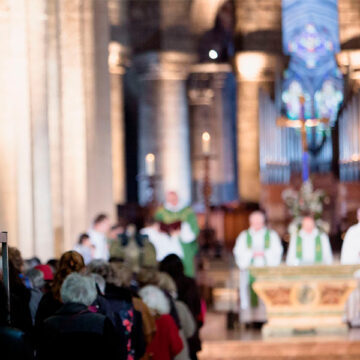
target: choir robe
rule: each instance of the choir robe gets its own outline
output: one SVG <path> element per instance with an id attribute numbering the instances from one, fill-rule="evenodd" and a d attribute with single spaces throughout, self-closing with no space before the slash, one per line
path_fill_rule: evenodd
<path id="1" fill-rule="evenodd" d="M 343 243 L 341 253 L 341 264 L 346 265 L 353 265 L 360 264 L 360 222 L 358 224 L 351 226 L 346 233 Z M 346 321 L 350 323 L 353 326 L 360 326 L 360 282 L 358 286 L 350 296 L 346 306 Z"/>
<path id="2" fill-rule="evenodd" d="M 324 233 L 319 233 L 319 229 L 314 229 L 311 233 L 307 233 L 301 229 L 299 233 L 295 233 L 291 236 L 289 248 L 288 250 L 286 263 L 290 266 L 309 265 L 316 265 L 316 239 L 319 234 L 320 236 L 322 255 L 322 261 L 318 264 L 328 265 L 332 264 L 333 260 L 332 252 L 328 236 Z M 297 257 L 297 244 L 298 236 L 300 236 L 302 240 L 302 258 Z"/>
<path id="3" fill-rule="evenodd" d="M 265 228 L 257 231 L 250 229 L 241 233 L 236 240 L 235 246 L 233 250 L 235 261 L 240 270 L 240 282 L 239 286 L 240 290 L 240 321 L 243 323 L 258 322 L 262 322 L 266 321 L 266 315 L 265 306 L 259 298 L 258 301 L 258 306 L 254 307 L 251 303 L 251 293 L 248 267 L 251 266 L 259 267 L 266 266 L 278 266 L 281 262 L 283 251 L 280 238 L 276 232 L 272 230 L 269 230 L 270 239 L 268 248 L 266 248 L 266 233 L 269 229 Z M 252 240 L 251 248 L 249 247 L 248 240 L 248 231 Z M 263 253 L 263 256 L 253 256 L 257 253 Z"/>

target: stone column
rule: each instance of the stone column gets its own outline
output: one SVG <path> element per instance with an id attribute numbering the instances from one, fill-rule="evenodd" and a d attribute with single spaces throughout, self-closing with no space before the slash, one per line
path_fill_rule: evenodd
<path id="1" fill-rule="evenodd" d="M 260 88 L 270 89 L 273 87 L 275 78 L 275 71 L 277 64 L 281 59 L 275 55 L 271 55 L 260 52 L 250 51 L 236 54 L 237 86 L 237 105 L 238 123 L 237 130 L 238 152 L 238 167 L 239 189 L 240 198 L 245 201 L 252 201 L 257 202 L 260 198 L 260 181 L 259 158 L 259 123 L 258 119 L 259 109 L 259 92 Z"/>
<path id="2" fill-rule="evenodd" d="M 272 94 L 274 89 L 276 62 L 281 62 L 282 46 L 281 36 L 282 32 L 281 22 L 282 0 L 261 0 L 255 1 L 235 0 L 236 15 L 235 36 L 235 42 L 236 54 L 235 65 L 238 76 L 237 102 L 238 114 L 238 163 L 239 193 L 241 200 L 259 202 L 260 188 L 258 114 L 258 96 L 259 88 L 265 86 Z"/>
<path id="3" fill-rule="evenodd" d="M 13 75 L 19 74 L 22 67 L 17 69 L 17 73 L 13 70 L 22 65 L 15 62 L 12 54 L 15 49 L 15 44 L 12 43 L 13 34 L 11 25 L 14 21 L 11 17 L 11 9 L 7 0 L 0 0 L 0 47 L 3 53 L 9 56 L 0 56 L 0 94 L 0 104 L 1 108 L 0 117 L 0 169 L 1 173 L 0 180 L 0 231 L 8 231 L 10 244 L 17 247 L 18 230 L 17 199 L 17 182 L 16 159 L 15 126 L 14 109 L 15 99 L 19 100 L 23 92 L 23 87 L 19 83 L 15 85 Z M 25 23 L 24 16 L 22 20 L 19 15 L 19 23 Z M 18 93 L 15 98 L 15 88 L 18 87 Z M 18 105 L 22 107 L 21 100 Z M 19 42 L 18 46 L 23 44 Z M 24 201 L 28 200 L 25 197 Z"/>
<path id="4" fill-rule="evenodd" d="M 47 73 L 46 68 L 48 59 L 47 56 L 47 0 L 35 0 L 27 7 L 28 25 L 27 31 L 28 41 L 28 50 L 29 62 L 28 66 L 29 90 L 29 97 L 30 105 L 29 110 L 31 121 L 30 127 L 31 135 L 32 173 L 33 219 L 33 234 L 34 247 L 31 251 L 44 260 L 54 255 L 52 226 L 51 205 L 50 169 L 49 146 L 49 135 L 47 101 Z M 19 243 L 24 249 L 29 239 L 25 232 L 20 234 Z"/>
<path id="5" fill-rule="evenodd" d="M 47 9 L 45 0 L 35 0 L 30 7 L 26 1 L 16 0 L 2 7 L 2 39 L 4 52 L 3 63 L 0 71 L 4 81 L 0 82 L 6 87 L 2 92 L 4 104 L 1 122 L 1 137 L 3 164 L 1 164 L 4 176 L 1 181 L 1 202 L 3 207 L 1 216 L 2 230 L 9 232 L 10 243 L 20 248 L 25 258 L 36 254 L 43 260 L 53 255 L 52 243 L 50 179 L 48 150 L 49 140 L 47 110 L 46 61 L 47 63 L 46 42 Z"/>
<path id="6" fill-rule="evenodd" d="M 156 171 L 162 177 L 157 190 L 161 202 L 164 198 L 164 192 L 171 190 L 177 191 L 182 201 L 187 203 L 191 202 L 191 177 L 188 110 L 186 88 L 186 82 L 188 67 L 194 57 L 180 52 L 170 52 L 149 53 L 138 56 L 135 60 L 135 64 L 140 74 L 141 92 L 139 100 L 139 148 L 138 159 L 140 176 L 145 174 L 145 157 L 147 153 L 154 153 L 156 157 Z M 139 198 L 141 203 L 145 204 L 148 198 L 146 182 L 142 177 L 139 185 Z"/>
<path id="7" fill-rule="evenodd" d="M 61 87 L 61 144 L 61 176 L 63 211 L 63 249 L 68 249 L 72 247 L 79 233 L 88 229 L 90 222 L 96 213 L 103 212 L 113 215 L 114 211 L 112 192 L 111 135 L 110 110 L 110 90 L 108 68 L 108 53 L 109 31 L 107 13 L 107 5 L 106 1 L 62 0 L 58 2 L 59 16 L 59 42 L 61 65 L 60 77 Z"/>
<path id="8" fill-rule="evenodd" d="M 192 173 L 195 201 L 202 201 L 203 194 L 204 164 L 199 158 L 202 153 L 202 147 L 201 136 L 204 131 L 208 131 L 211 136 L 211 153 L 213 157 L 210 163 L 210 179 L 212 186 L 212 204 L 218 205 L 237 199 L 237 185 L 235 155 L 235 142 L 236 136 L 234 132 L 236 123 L 236 110 L 235 77 L 229 64 L 219 64 L 209 63 L 207 64 L 199 64 L 192 66 L 188 90 L 191 113 L 190 125 L 191 129 Z"/>
<path id="9" fill-rule="evenodd" d="M 128 56 L 127 49 L 117 42 L 110 42 L 109 51 L 109 62 L 111 91 L 111 110 L 112 158 L 113 180 L 113 193 L 115 204 L 121 204 L 126 202 L 126 175 L 125 152 L 125 135 L 124 112 L 124 96 L 123 92 L 124 88 L 123 78 L 125 71 L 126 60 Z"/>

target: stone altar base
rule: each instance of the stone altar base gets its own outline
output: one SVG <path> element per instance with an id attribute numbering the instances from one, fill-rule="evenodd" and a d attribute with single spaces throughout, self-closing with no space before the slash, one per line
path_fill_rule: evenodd
<path id="1" fill-rule="evenodd" d="M 360 266 L 345 266 L 341 265 L 325 266 L 307 266 L 289 267 L 284 265 L 276 268 L 266 267 L 249 269 L 255 277 L 254 290 L 266 305 L 268 321 L 262 330 L 263 337 L 282 337 L 307 335 L 347 335 L 348 327 L 343 321 L 345 304 L 349 296 L 357 286 L 357 282 L 354 278 L 354 273 L 359 270 Z"/>

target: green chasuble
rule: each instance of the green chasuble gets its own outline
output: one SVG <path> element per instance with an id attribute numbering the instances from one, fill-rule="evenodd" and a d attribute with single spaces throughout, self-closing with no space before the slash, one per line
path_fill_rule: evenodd
<path id="1" fill-rule="evenodd" d="M 191 207 L 186 207 L 181 210 L 175 212 L 169 210 L 164 207 L 160 207 L 155 214 L 155 220 L 158 222 L 166 224 L 166 225 L 171 224 L 178 222 L 187 222 L 196 238 L 199 233 L 199 229 L 196 216 L 194 212 Z M 191 277 L 195 277 L 194 258 L 198 250 L 198 244 L 196 239 L 189 243 L 185 243 L 181 241 L 184 257 L 182 260 L 183 262 L 185 275 Z"/>
<path id="2" fill-rule="evenodd" d="M 321 264 L 323 261 L 323 255 L 321 239 L 321 233 L 319 232 L 316 237 L 315 240 L 315 257 L 314 255 L 315 264 Z M 298 233 L 296 241 L 296 258 L 301 261 L 303 261 L 303 252 L 302 241 L 303 241 L 299 233 Z"/>
<path id="3" fill-rule="evenodd" d="M 251 308 L 252 307 L 257 307 L 258 305 L 258 297 L 253 288 L 253 285 L 255 281 L 254 275 L 253 277 L 250 272 L 249 277 L 250 297 Z M 264 243 L 264 250 L 269 250 L 270 246 L 271 237 L 269 229 L 267 229 L 265 234 Z M 246 238 L 247 243 L 247 247 L 248 249 L 252 249 L 253 244 L 253 240 L 249 230 L 246 232 L 247 240 Z M 252 266 L 254 261 L 254 260 L 252 257 L 251 264 Z"/>

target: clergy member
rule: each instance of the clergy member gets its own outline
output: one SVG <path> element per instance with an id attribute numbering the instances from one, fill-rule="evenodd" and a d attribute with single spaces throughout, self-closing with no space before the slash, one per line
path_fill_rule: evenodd
<path id="1" fill-rule="evenodd" d="M 198 250 L 197 238 L 199 233 L 199 229 L 196 216 L 191 207 L 182 205 L 176 192 L 171 191 L 166 194 L 166 200 L 164 205 L 157 210 L 154 217 L 157 224 L 155 224 L 149 228 L 143 229 L 142 233 L 148 235 L 157 252 L 157 260 L 160 261 L 170 254 L 176 254 L 182 259 L 185 275 L 191 277 L 195 276 L 194 258 Z"/>
<path id="2" fill-rule="evenodd" d="M 94 251 L 93 258 L 96 259 L 101 259 L 107 261 L 109 260 L 109 247 L 107 238 L 107 234 L 110 229 L 110 221 L 109 217 L 105 214 L 99 214 L 94 220 L 93 225 L 87 232 L 90 238 L 91 243 L 94 247 Z"/>
<path id="3" fill-rule="evenodd" d="M 249 277 L 248 266 L 254 266 L 258 267 L 265 266 L 278 266 L 281 262 L 283 250 L 279 236 L 276 232 L 266 227 L 265 222 L 265 215 L 260 211 L 256 211 L 251 214 L 249 218 L 250 228 L 244 231 L 238 236 L 233 252 L 237 266 L 240 268 L 240 278 L 241 322 L 246 323 L 261 323 L 266 321 L 265 308 L 252 289 L 252 285 L 253 279 Z"/>
<path id="4" fill-rule="evenodd" d="M 326 234 L 316 227 L 315 221 L 312 215 L 305 215 L 302 221 L 302 228 L 291 236 L 289 248 L 286 263 L 291 266 L 303 265 L 326 264 L 331 264 L 333 260 L 332 252 L 328 236 Z"/>
<path id="5" fill-rule="evenodd" d="M 341 253 L 341 264 L 346 265 L 353 265 L 360 264 L 360 207 L 357 211 L 357 217 L 358 223 L 350 227 L 346 233 L 343 243 Z M 346 320 L 354 327 L 360 327 L 360 285 L 353 291 L 348 300 L 346 306 Z"/>
<path id="6" fill-rule="evenodd" d="M 360 207 L 357 211 L 357 217 L 358 223 L 350 227 L 346 233 L 343 243 L 341 253 L 341 264 L 347 265 L 351 265 L 360 264 Z"/>

